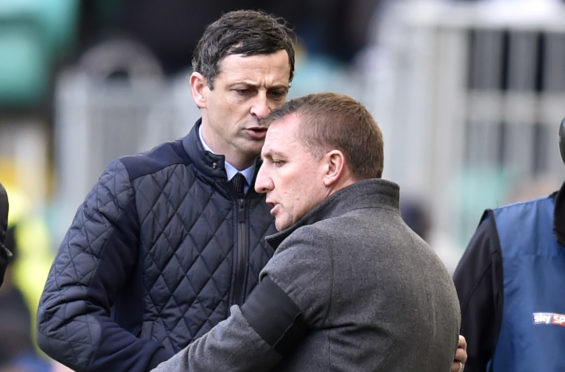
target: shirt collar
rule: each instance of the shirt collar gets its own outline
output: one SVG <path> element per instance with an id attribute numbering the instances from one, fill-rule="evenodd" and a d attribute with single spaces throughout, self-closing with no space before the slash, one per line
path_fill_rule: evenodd
<path id="1" fill-rule="evenodd" d="M 255 169 L 255 163 L 249 167 L 245 169 L 240 171 L 227 161 L 225 161 L 225 168 L 228 180 L 231 180 L 235 174 L 239 172 L 244 176 L 246 180 L 245 191 L 246 193 L 251 183 Z M 201 124 L 198 131 L 200 140 L 205 150 L 215 154 L 215 153 L 208 145 L 205 141 L 202 134 L 202 126 Z"/>

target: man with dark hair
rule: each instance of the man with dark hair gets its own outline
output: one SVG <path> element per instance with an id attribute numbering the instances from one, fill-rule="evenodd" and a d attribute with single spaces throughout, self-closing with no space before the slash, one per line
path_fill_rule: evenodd
<path id="1" fill-rule="evenodd" d="M 7 232 L 8 219 L 9 205 L 8 197 L 4 186 L 0 182 L 0 286 L 3 282 L 5 272 L 8 265 L 12 256 L 12 252 L 7 248 L 5 244 Z"/>
<path id="2" fill-rule="evenodd" d="M 39 346 L 50 356 L 75 370 L 102 371 L 146 371 L 168 358 L 227 316 L 230 305 L 242 303 L 257 282 L 259 273 L 274 252 L 264 241 L 264 235 L 275 231 L 264 196 L 255 192 L 252 186 L 258 169 L 258 159 L 267 128 L 259 121 L 284 102 L 293 76 L 294 64 L 293 34 L 282 20 L 258 11 L 236 11 L 227 13 L 207 27 L 195 53 L 190 83 L 193 97 L 202 114 L 187 136 L 177 141 L 160 145 L 147 152 L 115 160 L 108 166 L 79 209 L 62 243 L 52 267 L 39 305 L 37 337 Z"/>
<path id="3" fill-rule="evenodd" d="M 269 127 L 261 154 L 263 162 L 255 184 L 255 190 L 265 195 L 278 232 L 265 238 L 276 252 L 261 272 L 259 284 L 243 304 L 231 306 L 231 315 L 169 360 L 160 364 L 155 371 L 271 371 L 403 371 L 438 372 L 450 370 L 458 343 L 460 320 L 459 305 L 454 285 L 446 268 L 434 251 L 405 224 L 399 213 L 399 186 L 381 178 L 383 167 L 383 141 L 380 129 L 366 108 L 349 97 L 332 93 L 320 93 L 295 99 L 272 111 L 264 122 Z"/>

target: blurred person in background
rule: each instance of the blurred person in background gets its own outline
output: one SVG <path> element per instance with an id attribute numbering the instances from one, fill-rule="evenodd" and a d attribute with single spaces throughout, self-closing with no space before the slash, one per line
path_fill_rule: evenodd
<path id="1" fill-rule="evenodd" d="M 454 273 L 454 281 L 457 289 L 462 311 L 462 323 L 461 332 L 465 335 L 468 345 L 468 360 L 465 372 L 496 371 L 561 371 L 564 367 L 562 351 L 565 346 L 565 297 L 560 295 L 565 274 L 565 182 L 560 189 L 547 196 L 509 204 L 485 211 L 473 236 Z M 559 144 L 562 158 L 565 163 L 565 118 L 559 128 Z"/>
<path id="2" fill-rule="evenodd" d="M 9 281 L 9 287 L 19 291 L 29 311 L 26 317 L 18 317 L 25 320 L 32 325 L 25 326 L 31 330 L 29 337 L 35 342 L 35 324 L 37 305 L 54 256 L 50 244 L 50 237 L 49 230 L 44 216 L 37 212 L 42 208 L 37 205 L 23 188 L 16 186 L 14 181 L 9 179 L 4 184 L 9 200 L 9 212 L 5 246 L 11 255 L 6 276 Z"/>
<path id="3" fill-rule="evenodd" d="M 0 290 L 0 372 L 45 372 L 64 371 L 59 364 L 54 362 L 40 353 L 35 343 L 34 321 L 39 295 L 36 291 L 37 283 L 42 282 L 47 275 L 47 271 L 52 260 L 44 231 L 45 227 L 39 220 L 31 215 L 29 208 L 29 201 L 21 190 L 7 182 L 6 188 L 0 182 L 0 253 L 3 283 Z"/>
<path id="4" fill-rule="evenodd" d="M 33 339 L 31 310 L 28 305 L 24 293 L 17 286 L 14 282 L 13 273 L 13 268 L 12 266 L 7 269 L 4 283 L 0 290 L 0 372 L 7 371 L 30 372 L 49 372 L 53 370 L 50 361 L 39 355 L 35 347 Z M 11 252 L 14 260 L 17 260 L 19 252 L 16 242 L 15 235 L 15 227 L 11 226 L 7 231 L 5 235 L 5 244 L 3 247 Z M 29 271 L 28 275 L 33 275 Z"/>
<path id="5" fill-rule="evenodd" d="M 6 247 L 5 243 L 8 223 L 9 202 L 5 187 L 0 182 L 0 287 L 3 282 L 6 269 L 13 255 L 11 251 Z"/>
<path id="6" fill-rule="evenodd" d="M 342 370 L 381 371 L 449 371 L 458 342 L 460 312 L 456 291 L 449 273 L 437 255 L 401 218 L 399 208 L 399 186 L 381 178 L 383 167 L 383 138 L 378 125 L 363 105 L 347 96 L 331 93 L 318 93 L 295 99 L 272 111 L 265 121 L 269 128 L 261 154 L 263 160 L 255 185 L 256 192 L 264 193 L 279 232 L 265 238 L 275 252 L 262 272 L 258 285 L 241 307 L 234 304 L 230 316 L 168 361 L 159 365 L 155 371 L 319 371 Z"/>
<path id="7" fill-rule="evenodd" d="M 259 273 L 274 251 L 263 239 L 265 234 L 274 232 L 273 220 L 263 196 L 255 192 L 252 187 L 258 167 L 258 158 L 266 131 L 260 120 L 285 101 L 294 74 L 294 49 L 292 33 L 283 20 L 259 11 L 236 11 L 227 13 L 207 27 L 193 56 L 193 70 L 190 81 L 193 97 L 202 114 L 187 136 L 177 141 L 163 144 L 145 153 L 118 159 L 109 165 L 79 208 L 54 261 L 39 305 L 37 336 L 39 345 L 48 355 L 75 370 L 104 371 L 146 371 L 167 359 L 227 316 L 230 305 L 242 303 L 257 282 Z M 231 179 L 244 182 L 232 186 Z"/>

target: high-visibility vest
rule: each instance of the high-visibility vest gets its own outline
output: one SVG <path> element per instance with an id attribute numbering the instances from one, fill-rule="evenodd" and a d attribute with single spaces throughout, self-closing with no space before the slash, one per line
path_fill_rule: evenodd
<path id="1" fill-rule="evenodd" d="M 503 315 L 496 349 L 487 369 L 492 372 L 509 371 L 515 372 L 550 371 L 565 371 L 565 359 L 563 355 L 565 348 L 565 247 L 558 243 L 553 230 L 555 200 L 549 196 L 543 198 L 512 204 L 493 210 L 501 248 L 503 275 Z"/>

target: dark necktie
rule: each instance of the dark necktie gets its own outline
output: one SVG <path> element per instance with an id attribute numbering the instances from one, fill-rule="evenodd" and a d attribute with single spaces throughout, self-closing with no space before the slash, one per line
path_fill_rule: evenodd
<path id="1" fill-rule="evenodd" d="M 230 182 L 235 192 L 242 195 L 244 192 L 244 186 L 246 181 L 244 176 L 240 173 L 235 173 L 237 174 L 231 178 Z"/>

